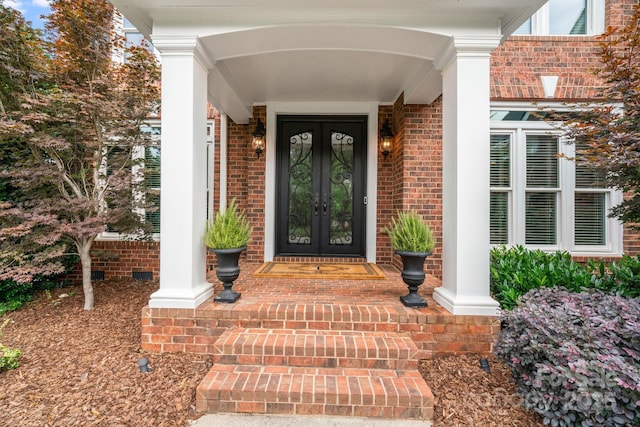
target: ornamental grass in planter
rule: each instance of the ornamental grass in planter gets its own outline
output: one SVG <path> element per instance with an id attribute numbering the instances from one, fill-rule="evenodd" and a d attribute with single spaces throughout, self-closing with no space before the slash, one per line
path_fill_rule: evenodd
<path id="1" fill-rule="evenodd" d="M 241 253 L 245 250 L 251 236 L 252 229 L 243 210 L 238 210 L 235 198 L 225 210 L 221 210 L 215 215 L 214 219 L 208 222 L 203 239 L 204 244 L 216 255 L 217 261 L 216 276 L 223 284 L 224 290 L 213 300 L 217 302 L 234 303 L 240 298 L 241 294 L 232 290 L 233 282 L 239 275 L 240 271 L 238 262 Z"/>
<path id="2" fill-rule="evenodd" d="M 400 297 L 401 302 L 407 307 L 427 307 L 427 302 L 417 294 L 418 287 L 425 281 L 424 264 L 426 257 L 430 255 L 435 245 L 433 234 L 428 224 L 414 211 L 406 211 L 397 213 L 397 218 L 392 218 L 391 223 L 384 230 L 389 236 L 396 254 L 401 257 L 403 265 L 402 278 L 409 288 L 409 294 Z"/>

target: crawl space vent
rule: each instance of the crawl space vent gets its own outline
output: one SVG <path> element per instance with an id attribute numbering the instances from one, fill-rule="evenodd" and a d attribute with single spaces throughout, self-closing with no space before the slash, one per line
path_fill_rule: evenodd
<path id="1" fill-rule="evenodd" d="M 136 280 L 140 280 L 144 281 L 153 280 L 153 273 L 151 272 L 132 272 L 132 278 Z"/>

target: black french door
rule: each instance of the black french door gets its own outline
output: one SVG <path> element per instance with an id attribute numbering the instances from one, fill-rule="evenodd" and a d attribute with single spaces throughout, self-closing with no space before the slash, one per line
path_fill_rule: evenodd
<path id="1" fill-rule="evenodd" d="M 365 216 L 365 163 L 367 116 L 279 116 L 277 123 L 277 214 L 276 227 L 277 243 L 276 252 L 281 255 L 297 255 L 364 256 Z"/>

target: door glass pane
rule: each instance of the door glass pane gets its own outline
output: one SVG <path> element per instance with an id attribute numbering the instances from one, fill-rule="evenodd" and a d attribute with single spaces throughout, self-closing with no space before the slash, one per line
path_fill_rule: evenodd
<path id="1" fill-rule="evenodd" d="M 329 241 L 329 245 L 348 245 L 352 243 L 353 239 L 354 206 L 353 205 L 353 179 L 354 157 L 353 136 L 333 131 L 331 133 L 331 158 L 330 162 L 331 166 L 330 178 Z"/>
<path id="2" fill-rule="evenodd" d="M 508 225 L 509 221 L 508 214 L 508 192 L 492 192 L 490 195 L 490 244 L 508 244 Z"/>
<path id="3" fill-rule="evenodd" d="M 292 136 L 289 141 L 289 174 L 288 243 L 307 245 L 311 245 L 311 218 L 312 212 L 311 208 L 312 200 L 312 132 L 304 132 Z"/>
<path id="4" fill-rule="evenodd" d="M 557 210 L 556 206 L 557 200 L 556 193 L 526 192 L 525 208 L 526 212 L 525 219 L 525 244 L 552 245 L 556 244 L 556 222 Z"/>
<path id="5" fill-rule="evenodd" d="M 605 193 L 585 193 L 579 192 L 575 194 L 575 245 L 604 245 L 606 241 L 605 236 Z"/>

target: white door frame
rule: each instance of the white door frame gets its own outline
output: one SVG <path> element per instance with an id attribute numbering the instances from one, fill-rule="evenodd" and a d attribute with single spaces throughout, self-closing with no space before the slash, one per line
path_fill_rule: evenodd
<path id="1" fill-rule="evenodd" d="M 268 262 L 273 260 L 275 253 L 276 183 L 276 124 L 278 115 L 366 115 L 368 119 L 367 129 L 368 139 L 367 144 L 366 175 L 367 183 L 365 193 L 368 202 L 365 207 L 366 217 L 366 228 L 365 232 L 366 244 L 366 256 L 367 262 L 375 263 L 377 244 L 376 240 L 377 176 L 378 144 L 377 131 L 378 117 L 378 103 L 302 103 L 278 102 L 266 104 L 267 113 L 266 134 L 265 209 L 265 226 L 264 261 Z"/>

